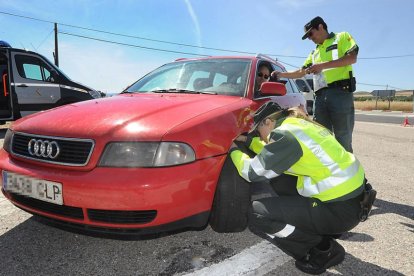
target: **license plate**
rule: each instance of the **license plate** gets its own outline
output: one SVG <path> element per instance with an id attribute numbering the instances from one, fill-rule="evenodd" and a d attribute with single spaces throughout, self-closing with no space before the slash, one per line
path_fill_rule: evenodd
<path id="1" fill-rule="evenodd" d="M 22 175 L 15 173 L 3 171 L 3 188 L 5 191 L 15 193 L 44 201 L 60 205 L 63 205 L 63 195 L 62 184 L 60 183 L 44 180 Z"/>

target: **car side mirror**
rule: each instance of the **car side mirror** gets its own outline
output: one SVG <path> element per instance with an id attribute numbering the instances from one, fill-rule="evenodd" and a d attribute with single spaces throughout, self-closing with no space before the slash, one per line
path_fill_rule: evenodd
<path id="1" fill-rule="evenodd" d="M 296 79 L 295 82 L 301 93 L 302 92 L 310 92 L 310 91 L 307 85 L 306 85 L 304 80 L 300 79 Z"/>
<path id="2" fill-rule="evenodd" d="M 261 84 L 261 88 L 260 89 L 261 95 L 266 96 L 282 96 L 286 94 L 286 87 L 283 83 L 271 82 L 265 82 Z"/>

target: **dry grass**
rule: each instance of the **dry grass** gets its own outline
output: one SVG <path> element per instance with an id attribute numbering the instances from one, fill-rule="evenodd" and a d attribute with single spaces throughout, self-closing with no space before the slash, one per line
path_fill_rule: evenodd
<path id="1" fill-rule="evenodd" d="M 413 102 L 408 102 L 394 101 L 390 103 L 390 107 L 388 101 L 379 101 L 378 100 L 377 105 L 375 101 L 354 101 L 355 109 L 364 110 L 385 110 L 398 111 L 409 112 L 413 112 Z"/>

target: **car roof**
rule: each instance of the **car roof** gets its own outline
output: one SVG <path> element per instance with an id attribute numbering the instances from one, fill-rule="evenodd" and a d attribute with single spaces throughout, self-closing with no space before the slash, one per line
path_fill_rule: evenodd
<path id="1" fill-rule="evenodd" d="M 173 61 L 175 62 L 204 60 L 215 59 L 247 59 L 253 61 L 266 61 L 272 63 L 274 63 L 283 68 L 285 68 L 277 59 L 273 59 L 270 57 L 262 54 L 258 54 L 255 56 L 208 56 L 204 57 L 186 58 L 179 58 Z"/>

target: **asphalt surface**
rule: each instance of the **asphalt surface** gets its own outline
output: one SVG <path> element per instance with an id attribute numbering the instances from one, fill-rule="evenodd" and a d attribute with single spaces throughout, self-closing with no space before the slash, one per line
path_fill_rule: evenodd
<path id="1" fill-rule="evenodd" d="M 390 124 L 395 124 L 399 125 L 403 124 L 404 120 L 407 118 L 408 122 L 412 125 L 414 124 L 414 114 L 412 113 L 407 113 L 391 111 L 392 112 L 374 111 L 356 111 L 355 117 L 356 121 L 365 122 L 378 122 Z"/>
<path id="2" fill-rule="evenodd" d="M 232 270 L 220 270 L 220 265 L 231 259 L 234 270 L 242 264 L 249 266 L 249 259 L 243 258 L 247 250 L 253 255 L 259 255 L 264 241 L 247 230 L 241 233 L 227 234 L 217 234 L 208 227 L 201 231 L 187 231 L 170 235 L 129 240 L 121 240 L 87 236 L 62 230 L 40 223 L 30 215 L 15 207 L 0 194 L 0 275 L 184 275 L 188 273 L 199 275 L 203 271 L 210 275 L 302 275 L 294 266 L 294 261 L 271 245 L 267 244 L 267 249 L 274 250 L 273 268 L 269 270 L 253 268 L 244 272 L 231 273 Z M 328 271 L 323 275 L 414 275 L 414 197 L 413 193 L 414 175 L 414 127 L 403 127 L 399 124 L 356 122 L 354 134 L 354 152 L 365 168 L 369 180 L 378 192 L 378 197 L 370 218 L 342 237 L 339 241 L 348 252 L 343 263 Z M 219 270 L 207 270 L 214 266 Z"/>

